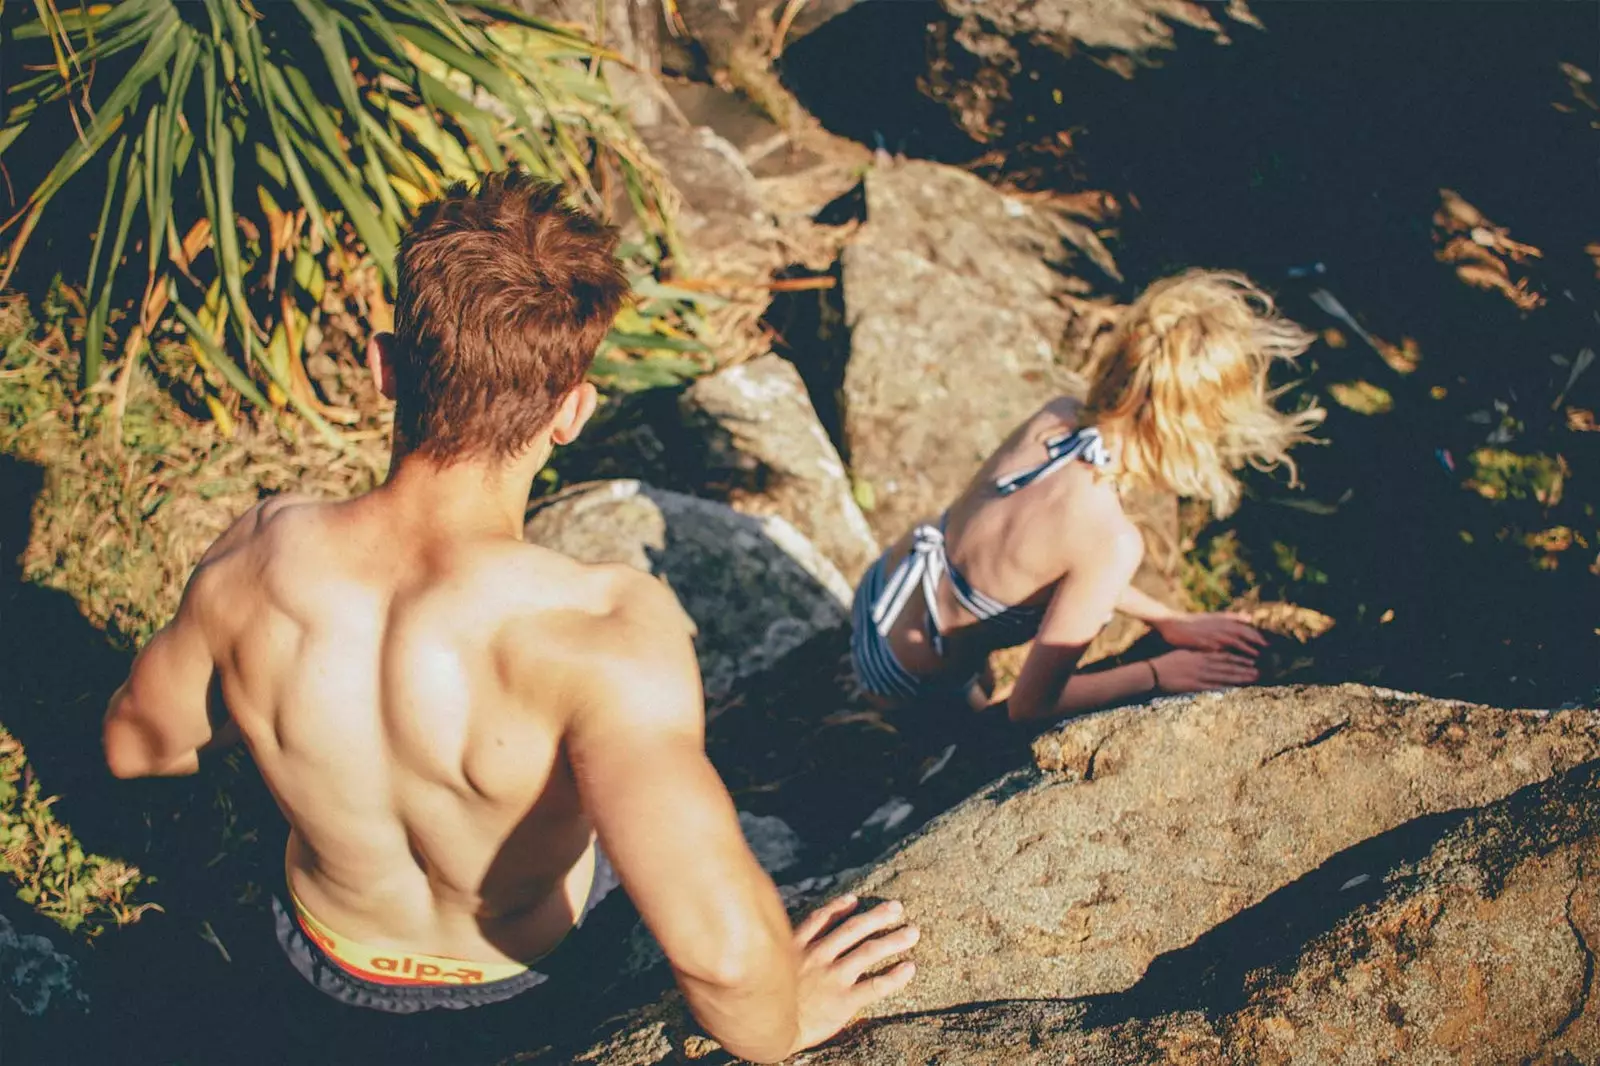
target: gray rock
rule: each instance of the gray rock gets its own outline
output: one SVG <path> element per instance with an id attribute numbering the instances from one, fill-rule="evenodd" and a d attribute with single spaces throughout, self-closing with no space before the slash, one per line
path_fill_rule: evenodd
<path id="1" fill-rule="evenodd" d="M 663 36 L 663 67 L 699 80 L 710 80 L 743 93 L 786 127 L 810 121 L 770 67 L 781 49 L 855 5 L 856 0 L 677 0 L 673 5 L 683 33 Z M 787 15 L 782 43 L 774 38 Z"/>
<path id="2" fill-rule="evenodd" d="M 1175 28 L 1180 25 L 1211 34 L 1218 44 L 1230 43 L 1225 20 L 1259 28 L 1260 24 L 1243 0 L 1231 0 L 1225 11 L 1188 0 L 940 0 L 953 21 L 932 27 L 928 84 L 931 94 L 947 103 L 960 125 L 979 140 L 998 136 L 1006 127 L 1011 81 L 1025 70 L 1019 46 L 1050 49 L 1067 57 L 1088 50 L 1102 64 L 1127 78 L 1142 66 L 1153 65 L 1152 54 L 1175 48 Z"/>
<path id="3" fill-rule="evenodd" d="M 804 846 L 800 838 L 788 824 L 776 816 L 755 815 L 745 811 L 738 811 L 738 820 L 747 843 L 764 871 L 772 876 L 795 865 Z"/>
<path id="4" fill-rule="evenodd" d="M 79 987 L 77 962 L 70 957 L 57 951 L 47 937 L 34 934 L 18 934 L 10 920 L 0 915 L 0 988 L 24 1015 L 37 1018 L 51 1008 L 53 1004 L 81 1009 L 88 1006 L 88 995 Z"/>
<path id="5" fill-rule="evenodd" d="M 665 84 L 664 89 L 690 126 L 707 126 L 736 149 L 759 185 L 763 201 L 781 221 L 814 216 L 819 210 L 859 184 L 860 172 L 873 155 L 864 145 L 831 135 L 813 122 L 782 127 L 744 96 L 707 83 L 678 81 Z M 813 10 L 809 3 L 802 12 Z"/>
<path id="6" fill-rule="evenodd" d="M 843 254 L 843 292 L 851 345 L 842 388 L 844 447 L 854 473 L 871 485 L 873 504 L 867 518 L 881 541 L 897 539 L 918 519 L 940 512 L 1011 430 L 1050 397 L 1082 387 L 1073 371 L 1082 354 L 1056 350 L 1072 315 L 1061 299 L 1078 283 L 1052 265 L 1077 257 L 1051 216 L 955 168 L 917 161 L 875 168 L 866 177 L 867 222 Z"/>
<path id="7" fill-rule="evenodd" d="M 690 258 L 692 270 L 735 281 L 762 281 L 782 264 L 775 221 L 763 204 L 760 187 L 737 148 L 709 127 L 666 122 L 640 128 L 640 137 L 681 197 L 681 206 L 675 217 L 676 228 Z"/>
<path id="8" fill-rule="evenodd" d="M 818 419 L 804 384 L 792 364 L 772 353 L 698 380 L 682 397 L 681 406 L 685 423 L 705 450 L 701 465 L 706 481 L 739 512 L 755 515 L 777 514 L 794 525 L 853 582 L 876 557 L 879 547 L 852 494 L 842 461 Z"/>
<path id="9" fill-rule="evenodd" d="M 1019 1066 L 1158 1064 L 1189 1066 L 1258 1063 L 1292 1066 L 1386 1063 L 1429 1065 L 1524 1063 L 1591 1063 L 1600 1049 L 1600 1001 L 1593 996 L 1594 946 L 1600 942 L 1600 882 L 1593 876 L 1600 858 L 1600 771 L 1593 764 L 1494 804 L 1444 834 L 1422 860 L 1392 870 L 1380 900 L 1362 904 L 1277 966 L 1240 977 L 1224 952 L 1189 949 L 1172 954 L 1163 986 L 1096 1001 L 1018 1000 L 959 1008 L 924 1017 L 900 1016 L 862 1027 L 806 1061 L 821 1066 L 872 1066 L 936 1060 L 944 1066 L 983 1066 L 1000 1061 Z M 1207 1012 L 1183 1004 L 1215 1005 L 1217 993 L 1244 1001 Z M 1238 930 L 1241 941 L 1268 924 L 1264 914 L 1255 928 Z"/>
<path id="10" fill-rule="evenodd" d="M 860 1066 L 907 1062 L 978 1063 L 1471 1062 L 1577 1062 L 1600 1046 L 1600 1009 L 1589 997 L 1600 918 L 1600 891 L 1588 875 L 1600 855 L 1600 718 L 1592 712 L 1507 711 L 1348 685 L 1330 688 L 1257 690 L 1165 701 L 1080 719 L 1035 742 L 1035 766 L 1015 771 L 925 827 L 848 888 L 861 895 L 899 898 L 922 931 L 916 981 L 840 1042 L 794 1061 Z M 674 993 L 609 1027 L 584 1060 L 632 1066 L 700 1055 L 706 1048 Z"/>
<path id="11" fill-rule="evenodd" d="M 1191 0 L 941 0 L 941 5 L 952 15 L 966 21 L 966 32 L 978 55 L 1003 47 L 992 38 L 1023 39 L 1068 55 L 1080 48 L 1115 51 L 1137 55 L 1173 47 L 1174 25 L 1185 25 L 1227 39 L 1213 11 Z M 1244 3 L 1234 3 L 1231 15 L 1241 21 L 1254 21 Z"/>
<path id="12" fill-rule="evenodd" d="M 738 679 L 763 670 L 817 632 L 846 624 L 851 589 L 834 566 L 787 522 L 777 516 L 755 517 L 741 514 L 720 503 L 657 489 L 629 479 L 579 485 L 531 504 L 524 539 L 589 563 L 623 563 L 666 580 L 698 628 L 696 647 L 709 701 L 726 695 Z"/>

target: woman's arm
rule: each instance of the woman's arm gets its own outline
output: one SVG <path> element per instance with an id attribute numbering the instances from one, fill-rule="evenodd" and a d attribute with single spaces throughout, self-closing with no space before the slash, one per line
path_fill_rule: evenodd
<path id="1" fill-rule="evenodd" d="M 1130 583 L 1123 590 L 1116 603 L 1116 610 L 1154 628 L 1163 623 L 1185 617 L 1187 613 L 1171 607 L 1157 600 Z"/>
<path id="2" fill-rule="evenodd" d="M 1159 690 L 1157 675 L 1150 659 L 1101 670 L 1073 674 L 1063 687 L 1049 717 L 1070 715 L 1121 702 L 1140 695 L 1155 695 Z M 1026 720 L 1013 710 L 1010 715 L 1013 721 Z"/>
<path id="3" fill-rule="evenodd" d="M 1012 721 L 1038 720 L 1067 714 L 1150 690 L 1150 668 L 1136 664 L 1083 675 L 1074 673 L 1081 656 L 1120 601 L 1142 558 L 1143 541 L 1136 529 L 1128 527 L 1107 538 L 1096 540 L 1059 584 L 1008 701 L 1008 714 Z"/>
<path id="4" fill-rule="evenodd" d="M 1129 585 L 1142 557 L 1143 542 L 1135 530 L 1096 542 L 1092 552 L 1060 583 L 1008 701 L 1008 716 L 1013 722 L 1041 721 L 1075 714 L 1147 694 L 1192 692 L 1254 683 L 1260 678 L 1253 661 L 1263 636 L 1233 615 L 1190 615 L 1165 607 Z M 1161 618 L 1151 622 L 1170 644 L 1189 644 L 1155 658 L 1080 674 L 1076 665 L 1110 613 L 1130 601 L 1138 611 Z"/>
<path id="5" fill-rule="evenodd" d="M 1205 651 L 1233 651 L 1254 659 L 1267 645 L 1267 638 L 1249 622 L 1245 615 L 1234 613 L 1196 613 L 1169 607 L 1130 584 L 1124 589 L 1117 602 L 1118 611 L 1148 625 L 1170 646 Z"/>

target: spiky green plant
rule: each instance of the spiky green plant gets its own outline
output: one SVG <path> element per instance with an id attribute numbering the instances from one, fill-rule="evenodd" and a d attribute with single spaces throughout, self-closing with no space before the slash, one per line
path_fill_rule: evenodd
<path id="1" fill-rule="evenodd" d="M 0 0 L 0 17 L 8 38 L 0 161 L 25 198 L 0 229 L 11 239 L 0 273 L 0 288 L 10 281 L 27 244 L 48 228 L 57 247 L 77 241 L 84 247 L 84 385 L 93 386 L 110 364 L 138 359 L 155 333 L 175 316 L 203 376 L 212 413 L 226 422 L 231 392 L 265 410 L 290 406 L 326 432 L 331 411 L 317 396 L 301 359 L 330 270 L 352 278 L 358 260 L 376 264 L 375 282 L 360 303 L 381 325 L 399 231 L 416 206 L 456 179 L 514 164 L 566 183 L 576 197 L 598 205 L 609 183 L 619 182 L 648 233 L 666 233 L 663 188 L 612 102 L 598 70 L 603 51 L 576 31 L 489 0 L 295 0 L 268 4 L 249 0 L 122 0 L 115 4 L 38 0 L 28 9 Z M 614 348 L 680 347 L 687 342 L 659 324 L 683 307 L 657 299 L 618 324 Z"/>

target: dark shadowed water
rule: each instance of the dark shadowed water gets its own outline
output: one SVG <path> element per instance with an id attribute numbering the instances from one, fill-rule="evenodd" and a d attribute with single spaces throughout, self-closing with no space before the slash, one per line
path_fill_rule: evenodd
<path id="1" fill-rule="evenodd" d="M 1291 493 L 1280 478 L 1251 478 L 1251 497 L 1236 517 L 1201 534 L 1202 549 L 1228 535 L 1217 556 L 1249 566 L 1248 584 L 1330 614 L 1338 625 L 1296 680 L 1356 679 L 1493 703 L 1548 706 L 1589 691 L 1600 678 L 1600 483 L 1600 433 L 1569 431 L 1568 411 L 1600 407 L 1600 372 L 1586 372 L 1552 409 L 1584 347 L 1600 351 L 1600 269 L 1583 248 L 1600 237 L 1600 113 L 1552 106 L 1573 100 L 1561 63 L 1600 75 L 1600 7 L 1565 3 L 1255 4 L 1265 31 L 1229 23 L 1230 45 L 1179 27 L 1176 49 L 1127 80 L 1089 61 L 1024 47 L 998 138 L 980 146 L 918 90 L 937 5 L 868 2 L 792 47 L 784 56 L 784 77 L 828 127 L 896 152 L 972 166 L 990 178 L 1029 189 L 1107 189 L 1127 207 L 1107 239 L 1128 283 L 1113 294 L 1127 300 L 1147 281 L 1190 265 L 1244 269 L 1277 294 L 1291 315 L 1316 330 L 1339 330 L 1307 353 L 1304 389 L 1330 407 L 1326 448 L 1300 450 L 1305 490 Z M 1434 218 L 1444 188 L 1454 190 L 1515 239 L 1543 252 L 1525 270 L 1546 306 L 1524 313 L 1498 294 L 1470 289 L 1435 259 Z M 1513 484 L 1488 500 L 1473 485 L 1472 453 L 1486 446 L 1563 471 L 1559 493 Z M 1310 297 L 1323 289 L 1375 337 L 1418 354 L 1416 371 L 1401 375 Z M 1387 414 L 1359 414 L 1330 401 L 1328 387 L 1366 383 L 1387 395 Z"/>

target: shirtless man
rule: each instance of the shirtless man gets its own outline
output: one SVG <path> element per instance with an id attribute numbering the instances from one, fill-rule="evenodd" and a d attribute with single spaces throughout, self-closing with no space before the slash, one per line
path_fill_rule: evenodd
<path id="1" fill-rule="evenodd" d="M 401 244 L 395 332 L 368 347 L 381 388 L 397 400 L 391 474 L 379 489 L 342 503 L 275 497 L 247 512 L 202 557 L 173 621 L 143 649 L 107 711 L 103 741 L 109 769 L 121 778 L 194 773 L 204 753 L 242 738 L 290 824 L 286 901 L 275 901 L 279 939 L 303 977 L 342 1002 L 397 1012 L 498 1002 L 544 980 L 532 967 L 588 912 L 597 882 L 597 843 L 660 944 L 695 1016 L 733 1055 L 768 1063 L 830 1038 L 864 1006 L 907 985 L 913 965 L 884 966 L 918 939 L 893 902 L 859 914 L 849 896 L 827 904 L 791 930 L 778 894 L 744 842 L 731 799 L 703 751 L 703 702 L 687 617 L 661 582 L 626 568 L 587 566 L 520 540 L 532 480 L 554 448 L 577 437 L 597 402 L 585 373 L 627 290 L 614 256 L 616 233 L 561 203 L 559 191 L 518 175 L 494 175 L 475 190 L 460 185 L 423 210 Z"/>

